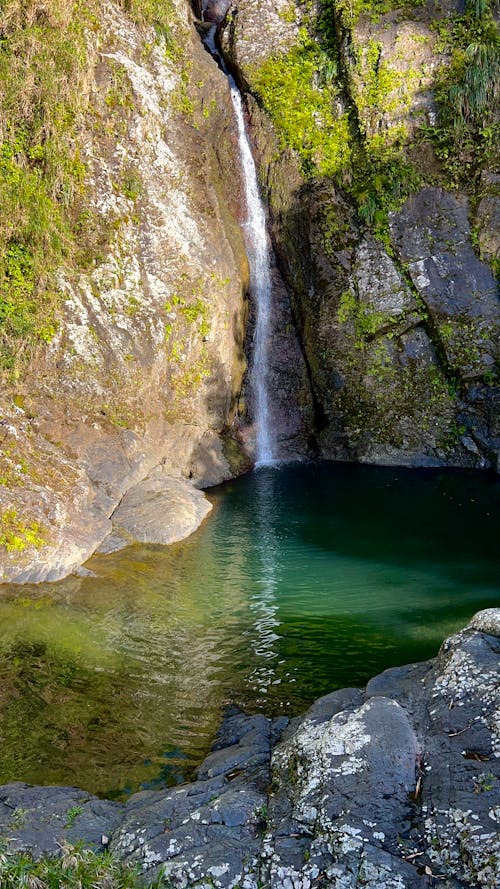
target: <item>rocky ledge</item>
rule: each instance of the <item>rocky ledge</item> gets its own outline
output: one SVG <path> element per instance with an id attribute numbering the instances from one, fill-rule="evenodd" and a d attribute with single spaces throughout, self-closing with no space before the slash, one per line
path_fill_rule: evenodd
<path id="1" fill-rule="evenodd" d="M 500 885 L 500 795 L 499 664 L 500 608 L 479 612 L 465 629 L 447 639 L 433 661 L 391 669 L 372 679 L 364 690 L 343 688 L 318 700 L 303 717 L 291 720 L 246 715 L 229 706 L 211 752 L 200 768 L 195 782 L 168 791 L 137 793 L 124 804 L 100 800 L 83 791 L 70 788 L 31 786 L 19 783 L 0 787 L 0 831 L 12 851 L 30 849 L 36 856 L 59 853 L 60 843 L 80 841 L 93 847 L 109 846 L 117 855 L 140 864 L 146 883 L 162 872 L 173 887 L 307 889 L 314 887 L 389 889 L 420 889 L 437 885 L 451 889 Z"/>

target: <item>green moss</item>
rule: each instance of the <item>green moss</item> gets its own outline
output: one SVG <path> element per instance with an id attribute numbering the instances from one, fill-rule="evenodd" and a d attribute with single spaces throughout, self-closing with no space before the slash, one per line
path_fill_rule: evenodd
<path id="1" fill-rule="evenodd" d="M 346 113 L 335 113 L 335 101 L 338 95 L 333 79 L 328 75 L 328 56 L 319 48 L 317 43 L 302 28 L 299 43 L 287 53 L 273 56 L 252 72 L 252 83 L 258 100 L 271 117 L 282 145 L 294 149 L 299 155 L 305 176 L 318 175 L 331 176 L 348 167 L 351 155 L 349 124 Z M 320 84 L 318 78 L 318 72 L 327 70 L 327 75 Z"/>
<path id="2" fill-rule="evenodd" d="M 294 0 L 291 0 L 286 8 L 279 10 L 278 14 L 281 19 L 285 22 L 293 24 L 296 20 L 296 8 Z"/>
<path id="3" fill-rule="evenodd" d="M 374 310 L 370 305 L 364 305 L 359 302 L 352 290 L 347 290 L 341 294 L 337 315 L 337 319 L 340 324 L 352 322 L 355 334 L 355 348 L 362 350 L 366 341 L 375 336 L 382 328 L 396 324 L 397 319 L 389 314 Z"/>
<path id="4" fill-rule="evenodd" d="M 172 96 L 171 102 L 171 106 L 173 110 L 184 115 L 189 116 L 193 115 L 195 108 L 194 103 L 189 94 L 187 85 L 181 81 L 181 82 L 175 90 Z"/>
<path id="5" fill-rule="evenodd" d="M 400 100 L 393 95 L 396 90 L 400 88 L 405 78 L 404 74 L 391 68 L 388 62 L 382 60 L 382 44 L 373 38 L 368 41 L 363 53 L 364 59 L 364 81 L 362 90 L 357 98 L 357 106 L 360 111 L 367 109 L 375 109 L 380 113 L 388 111 L 393 111 L 400 105 Z"/>
<path id="6" fill-rule="evenodd" d="M 286 53 L 272 57 L 251 74 L 252 86 L 260 102 L 272 119 L 282 146 L 294 149 L 298 154 L 306 177 L 330 177 L 349 192 L 358 208 L 361 220 L 371 228 L 376 236 L 389 248 L 388 214 L 399 207 L 423 179 L 405 153 L 407 129 L 400 121 L 381 131 L 376 124 L 382 115 L 408 106 L 418 72 L 399 73 L 381 59 L 381 46 L 373 39 L 352 63 L 364 83 L 363 89 L 354 90 L 352 75 L 347 71 L 338 50 L 338 18 L 343 9 L 326 1 L 318 18 L 309 24 L 310 34 L 301 28 L 298 44 Z M 369 9 L 383 10 L 386 4 L 359 3 L 356 7 L 349 6 L 355 17 Z M 346 107 L 346 93 L 351 97 Z M 334 111 L 345 107 L 350 110 Z"/>
<path id="7" fill-rule="evenodd" d="M 413 8 L 425 6 L 426 0 L 336 0 L 336 5 L 340 14 L 343 26 L 348 29 L 353 28 L 362 15 L 367 17 L 372 21 L 378 21 L 380 17 L 394 10 L 409 11 Z"/>
<path id="8" fill-rule="evenodd" d="M 129 112 L 134 108 L 134 100 L 132 86 L 127 70 L 124 66 L 117 63 L 111 59 L 107 61 L 110 78 L 110 83 L 105 98 L 105 103 L 107 107 L 112 112 L 124 111 Z"/>
<path id="9" fill-rule="evenodd" d="M 448 57 L 436 74 L 435 93 L 439 111 L 437 124 L 424 130 L 425 137 L 432 142 L 437 156 L 442 163 L 447 185 L 471 188 L 481 167 L 497 163 L 500 132 L 497 113 L 500 77 L 500 35 L 489 2 L 469 3 L 465 14 L 437 22 L 434 26 L 438 36 L 437 48 Z"/>
<path id="10" fill-rule="evenodd" d="M 142 195 L 144 188 L 142 180 L 139 173 L 136 168 L 130 167 L 126 167 L 123 172 L 120 184 L 120 190 L 128 199 L 135 202 Z"/>
<path id="11" fill-rule="evenodd" d="M 467 318 L 457 318 L 438 324 L 436 334 L 441 341 L 449 363 L 459 373 L 464 372 L 479 374 L 484 370 L 480 344 L 495 340 L 495 332 L 490 324 L 484 322 L 478 326 L 478 322 Z M 493 369 L 488 375 L 493 382 L 497 378 Z"/>
<path id="12" fill-rule="evenodd" d="M 3 445 L 2 464 L 0 479 L 0 485 L 7 487 L 22 487 L 26 485 L 27 481 L 39 481 L 38 475 L 28 463 L 24 456 L 21 455 L 13 445 Z"/>
<path id="13" fill-rule="evenodd" d="M 141 305 L 141 300 L 136 297 L 132 295 L 128 297 L 127 305 L 124 310 L 126 314 L 130 317 L 134 317 L 140 309 Z"/>
<path id="14" fill-rule="evenodd" d="M 337 396 L 338 407 L 345 419 L 346 429 L 354 445 L 364 438 L 368 428 L 374 441 L 396 447 L 412 446 L 410 428 L 416 430 L 416 444 L 421 447 L 421 432 L 431 432 L 439 437 L 439 444 L 451 449 L 452 443 L 449 434 L 453 416 L 453 398 L 443 377 L 437 367 L 412 362 L 404 366 L 394 363 L 387 340 L 377 340 L 363 354 L 363 359 L 353 363 L 348 371 L 349 383 Z M 376 380 L 376 388 L 371 384 L 369 380 Z M 405 422 L 406 418 L 411 418 L 411 424 Z"/>
<path id="15" fill-rule="evenodd" d="M 192 280 L 188 274 L 183 274 L 179 281 L 181 293 L 173 294 L 164 307 L 169 316 L 169 320 L 165 325 L 164 342 L 172 373 L 172 382 L 175 398 L 185 398 L 193 394 L 205 378 L 209 376 L 209 368 L 207 351 L 205 342 L 211 330 L 210 313 L 210 305 L 207 299 L 210 288 L 218 279 L 206 280 L 202 277 Z M 198 350 L 198 358 L 195 350 L 188 367 L 183 364 L 192 347 Z"/>
<path id="16" fill-rule="evenodd" d="M 176 399 L 180 398 L 182 399 L 191 398 L 199 388 L 203 381 L 208 378 L 210 374 L 210 370 L 206 348 L 203 348 L 199 359 L 188 368 L 174 375 L 173 382 L 174 392 Z"/>
<path id="17" fill-rule="evenodd" d="M 40 4 L 37 0 L 0 0 L 0 201 L 2 208 L 0 223 L 0 372 L 5 369 L 14 380 L 21 376 L 36 346 L 51 341 L 57 329 L 61 298 L 57 281 L 60 268 L 72 273 L 99 260 L 108 241 L 109 225 L 85 207 L 85 167 L 78 152 L 76 131 L 88 106 L 91 62 L 87 45 L 89 35 L 98 30 L 101 5 L 97 0 L 88 0 L 84 4 L 71 0 Z M 153 26 L 167 56 L 175 62 L 184 57 L 185 29 L 171 0 L 121 0 L 121 6 L 138 25 Z M 125 130 L 127 118 L 134 107 L 133 89 L 125 67 L 108 60 L 110 84 L 104 100 L 107 110 L 104 118 L 95 115 L 95 127 L 113 136 Z M 120 189 L 134 202 L 140 195 L 142 187 L 135 172 L 124 168 Z M 183 98 L 184 111 L 189 100 Z"/>
<path id="18" fill-rule="evenodd" d="M 136 23 L 144 25 L 152 25 L 161 35 L 165 32 L 169 33 L 172 24 L 172 20 L 176 17 L 176 11 L 172 0 L 119 0 L 121 5 L 127 13 Z"/>
<path id="19" fill-rule="evenodd" d="M 344 248 L 348 236 L 350 231 L 351 221 L 345 212 L 341 212 L 339 205 L 327 202 L 320 204 L 318 215 L 318 219 L 321 235 L 321 244 L 323 252 L 331 259 L 335 258 L 336 252 Z"/>
<path id="20" fill-rule="evenodd" d="M 45 529 L 37 522 L 30 522 L 26 525 L 13 507 L 0 514 L 0 547 L 4 547 L 9 552 L 22 552 L 28 547 L 34 547 L 38 549 L 45 545 L 46 541 L 45 536 Z"/>
<path id="21" fill-rule="evenodd" d="M 37 16 L 35 0 L 3 0 L 0 27 L 0 129 L 2 136 L 0 147 L 0 201 L 3 209 L 0 224 L 0 368 L 8 368 L 16 374 L 34 344 L 50 340 L 54 334 L 59 300 L 55 271 L 69 258 L 72 236 L 71 205 L 82 193 L 85 170 L 72 137 L 77 116 L 86 107 L 88 63 L 84 30 L 95 26 L 90 3 L 87 7 L 69 1 L 47 6 Z"/>
<path id="22" fill-rule="evenodd" d="M 361 220 L 371 228 L 374 234 L 384 245 L 388 252 L 392 253 L 388 229 L 388 221 L 389 213 L 398 209 L 407 198 L 423 184 L 423 176 L 407 158 L 402 147 L 393 145 L 383 146 L 374 139 L 368 148 L 361 146 L 357 151 L 353 177 L 348 190 L 356 202 Z"/>

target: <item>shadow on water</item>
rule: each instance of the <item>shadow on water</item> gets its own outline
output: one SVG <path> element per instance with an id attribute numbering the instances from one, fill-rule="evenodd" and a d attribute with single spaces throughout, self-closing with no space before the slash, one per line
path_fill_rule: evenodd
<path id="1" fill-rule="evenodd" d="M 0 599 L 0 783 L 17 779 L 35 782 L 76 784 L 103 795 L 119 796 L 143 786 L 174 784 L 189 778 L 209 746 L 227 700 L 272 714 L 300 712 L 316 697 L 340 686 L 364 684 L 369 677 L 389 666 L 434 656 L 443 637 L 463 625 L 476 610 L 498 603 L 499 558 L 495 530 L 499 481 L 485 475 L 455 472 L 389 470 L 318 463 L 265 468 L 208 492 L 216 508 L 194 537 L 168 548 L 136 546 L 110 556 L 96 556 L 87 564 L 97 576 L 70 579 L 54 584 L 2 588 Z"/>
<path id="2" fill-rule="evenodd" d="M 489 565 L 496 560 L 500 482 L 497 476 L 469 471 L 437 470 L 433 469 L 411 470 L 317 462 L 304 462 L 282 466 L 279 470 L 261 468 L 252 483 L 261 498 L 264 487 L 268 485 L 270 500 L 278 506 L 270 517 L 275 524 L 274 532 L 283 537 L 296 536 L 298 544 L 364 560 L 408 566 L 437 563 L 454 575 L 471 559 L 476 577 L 478 559 Z M 296 509 L 300 501 L 300 514 Z"/>

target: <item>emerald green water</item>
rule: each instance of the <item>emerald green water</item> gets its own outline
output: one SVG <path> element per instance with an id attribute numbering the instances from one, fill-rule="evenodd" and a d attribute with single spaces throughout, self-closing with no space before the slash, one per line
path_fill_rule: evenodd
<path id="1" fill-rule="evenodd" d="M 95 556 L 87 565 L 97 577 L 73 577 L 57 584 L 0 587 L 0 784 L 13 780 L 77 785 L 103 795 L 121 795 L 137 788 L 187 780 L 209 747 L 225 703 L 231 700 L 251 710 L 261 709 L 269 714 L 301 712 L 314 698 L 340 686 L 359 685 L 386 667 L 434 656 L 444 636 L 463 625 L 477 609 L 500 604 L 498 529 L 498 479 L 478 473 L 398 470 L 327 463 L 315 463 L 261 470 L 209 492 L 215 510 L 193 538 L 171 547 L 133 547 L 112 556 Z"/>

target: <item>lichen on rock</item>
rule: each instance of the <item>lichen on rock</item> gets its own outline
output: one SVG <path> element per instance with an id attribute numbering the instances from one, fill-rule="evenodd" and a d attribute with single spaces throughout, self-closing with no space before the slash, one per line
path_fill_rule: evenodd
<path id="1" fill-rule="evenodd" d="M 249 716 L 229 705 L 211 751 L 193 783 L 159 791 L 146 790 L 131 796 L 125 803 L 113 803 L 72 788 L 33 787 L 20 783 L 0 787 L 0 836 L 9 836 L 9 855 L 28 849 L 36 856 L 55 853 L 66 842 L 82 841 L 85 848 L 99 848 L 103 836 L 116 856 L 139 867 L 145 884 L 162 875 L 176 889 L 191 887 L 309 889 L 316 885 L 340 889 L 428 889 L 439 879 L 445 885 L 467 889 L 495 889 L 500 876 L 498 783 L 500 779 L 498 739 L 499 675 L 498 652 L 499 608 L 478 613 L 466 628 L 448 638 L 433 661 L 390 669 L 371 680 L 366 689 L 341 689 L 317 700 L 303 717 L 268 719 L 261 715 Z"/>

